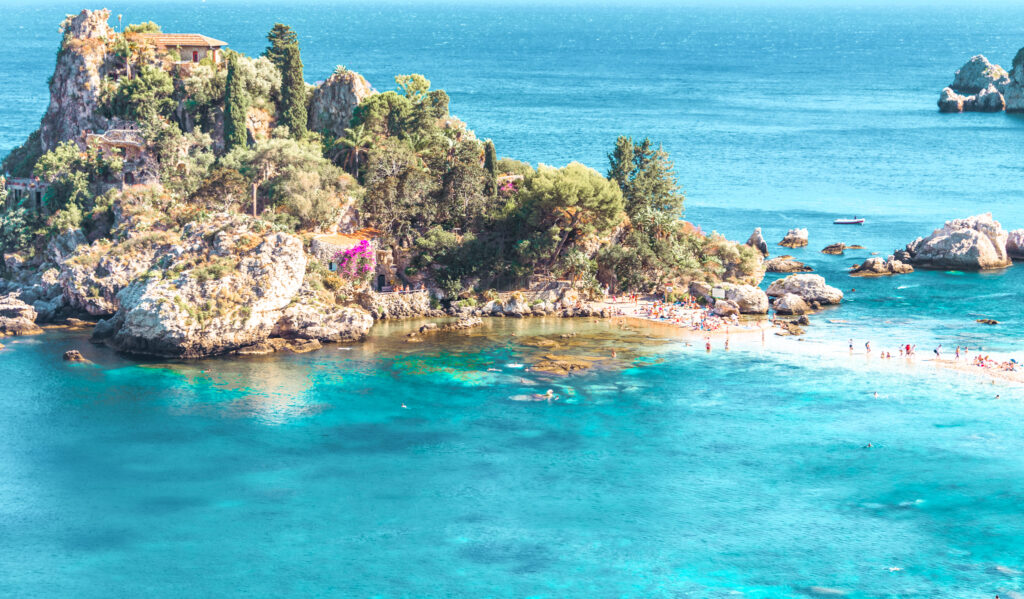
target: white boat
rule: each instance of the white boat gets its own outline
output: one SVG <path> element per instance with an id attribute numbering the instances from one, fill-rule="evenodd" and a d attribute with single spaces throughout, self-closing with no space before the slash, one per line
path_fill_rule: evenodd
<path id="1" fill-rule="evenodd" d="M 865 220 L 864 218 L 855 217 L 851 219 L 849 218 L 844 219 L 844 218 L 835 219 L 832 224 L 839 225 L 860 225 L 864 224 Z"/>

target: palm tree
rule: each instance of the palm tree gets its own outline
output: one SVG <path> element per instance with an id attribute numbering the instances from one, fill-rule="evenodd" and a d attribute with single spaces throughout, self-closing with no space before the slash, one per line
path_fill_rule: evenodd
<path id="1" fill-rule="evenodd" d="M 358 176 L 358 170 L 373 144 L 373 137 L 365 128 L 365 124 L 361 124 L 356 127 L 344 129 L 344 136 L 337 139 L 333 145 L 344 158 L 343 167 L 354 176 Z"/>

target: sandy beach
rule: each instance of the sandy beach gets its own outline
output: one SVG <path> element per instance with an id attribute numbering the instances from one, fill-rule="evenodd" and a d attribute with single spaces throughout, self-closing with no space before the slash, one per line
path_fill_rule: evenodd
<path id="1" fill-rule="evenodd" d="M 701 330 L 671 320 L 651 318 L 648 314 L 654 302 L 643 300 L 639 302 L 607 302 L 602 305 L 614 311 L 613 320 L 640 326 L 690 342 L 699 342 L 710 337 L 713 352 L 727 349 L 724 340 L 729 339 L 728 349 L 783 352 L 811 357 L 830 357 L 852 368 L 861 370 L 867 368 L 888 371 L 895 369 L 911 369 L 919 374 L 924 367 L 961 373 L 991 381 L 1024 386 L 1024 369 L 1009 371 L 995 366 L 983 367 L 973 363 L 978 352 L 964 352 L 958 360 L 953 357 L 955 348 L 945 348 L 941 358 L 935 358 L 931 348 L 920 348 L 915 355 L 909 357 L 895 354 L 896 346 L 874 346 L 869 354 L 861 342 L 856 344 L 851 352 L 847 342 L 841 339 L 827 340 L 775 335 L 777 328 L 766 318 L 743 317 L 738 325 L 727 325 L 714 330 Z M 982 352 L 993 362 L 1001 364 L 1010 361 L 1013 356 L 991 352 Z M 680 310 L 684 324 L 703 310 Z M 880 357 L 886 352 L 891 353 L 891 358 Z"/>

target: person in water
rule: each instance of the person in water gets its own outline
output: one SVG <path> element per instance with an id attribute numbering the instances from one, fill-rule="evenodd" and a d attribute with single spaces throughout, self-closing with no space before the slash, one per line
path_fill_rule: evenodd
<path id="1" fill-rule="evenodd" d="M 870 341 L 866 341 L 868 342 L 865 342 L 866 353 L 870 354 L 871 350 Z"/>

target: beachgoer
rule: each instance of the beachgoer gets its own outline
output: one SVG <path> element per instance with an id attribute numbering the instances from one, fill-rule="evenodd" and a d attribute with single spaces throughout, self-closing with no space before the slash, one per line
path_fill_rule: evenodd
<path id="1" fill-rule="evenodd" d="M 854 347 L 852 346 L 854 346 L 852 338 L 850 339 L 849 340 L 849 350 L 852 354 Z"/>
<path id="2" fill-rule="evenodd" d="M 955 354 L 955 358 L 958 362 L 960 358 L 960 346 L 958 345 L 956 347 Z"/>
<path id="3" fill-rule="evenodd" d="M 866 341 L 868 342 L 865 342 L 866 353 L 870 354 L 871 350 L 870 343 L 870 341 Z"/>
<path id="4" fill-rule="evenodd" d="M 936 357 L 936 359 L 941 359 L 941 349 L 942 345 L 940 343 L 933 351 Z"/>
<path id="5" fill-rule="evenodd" d="M 873 394 L 874 398 L 878 398 L 878 393 L 876 390 Z"/>
<path id="6" fill-rule="evenodd" d="M 711 351 L 711 344 L 710 337 L 706 337 L 706 350 L 709 354 Z"/>

